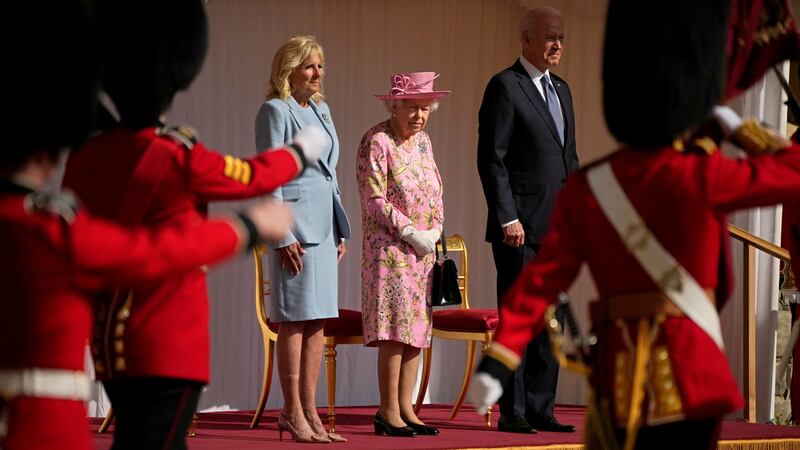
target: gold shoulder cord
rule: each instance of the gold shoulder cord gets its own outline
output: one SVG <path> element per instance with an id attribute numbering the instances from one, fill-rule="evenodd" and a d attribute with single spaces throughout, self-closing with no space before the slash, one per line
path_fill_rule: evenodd
<path id="1" fill-rule="evenodd" d="M 644 398 L 645 384 L 647 379 L 650 351 L 650 317 L 643 317 L 638 319 L 638 326 L 636 342 L 634 352 L 634 366 L 632 386 L 632 391 L 630 397 L 630 404 L 626 429 L 626 436 L 624 450 L 633 450 L 641 420 L 641 406 Z"/>
<path id="2" fill-rule="evenodd" d="M 597 397 L 592 385 L 588 382 L 590 390 L 590 395 L 585 425 L 586 429 L 586 448 L 593 450 L 619 450 L 610 416 L 602 413 L 610 411 L 607 401 Z M 554 356 L 561 366 L 587 379 L 591 373 L 591 367 L 583 361 L 570 358 L 563 351 L 564 332 L 555 316 L 556 306 L 551 304 L 546 311 L 544 317 Z"/>
<path id="3" fill-rule="evenodd" d="M 743 122 L 741 126 L 736 129 L 731 136 L 731 141 L 751 156 L 772 153 L 789 145 L 788 141 L 771 130 L 760 125 L 759 122 L 753 119 L 748 119 Z"/>
<path id="4" fill-rule="evenodd" d="M 586 448 L 593 450 L 619 450 L 619 446 L 616 440 L 614 429 L 608 414 L 602 414 L 602 411 L 609 411 L 609 406 L 606 400 L 600 399 L 591 391 L 586 419 Z"/>
<path id="5" fill-rule="evenodd" d="M 623 450 L 633 450 L 641 421 L 641 412 L 650 361 L 651 349 L 651 320 L 657 324 L 663 321 L 663 316 L 639 318 L 637 322 L 637 335 L 633 352 L 634 356 L 632 384 L 626 430 L 626 437 Z M 619 450 L 614 433 L 614 428 L 610 420 L 610 414 L 602 414 L 609 411 L 609 404 L 597 404 L 606 400 L 600 399 L 592 392 L 586 421 L 588 448 L 602 450 Z M 545 313 L 546 327 L 550 337 L 553 352 L 556 359 L 562 367 L 586 377 L 591 373 L 591 368 L 584 362 L 568 358 L 562 348 L 564 337 L 562 329 L 555 317 L 556 306 L 550 306 Z"/>

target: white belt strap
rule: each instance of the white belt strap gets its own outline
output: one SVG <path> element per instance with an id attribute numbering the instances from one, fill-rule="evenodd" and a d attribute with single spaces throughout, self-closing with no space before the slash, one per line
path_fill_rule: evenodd
<path id="1" fill-rule="evenodd" d="M 649 229 L 633 206 L 617 180 L 609 163 L 605 162 L 589 170 L 587 174 L 588 183 L 602 210 L 623 241 L 626 247 L 635 257 L 652 279 L 678 308 L 690 319 L 711 337 L 720 349 L 724 348 L 719 317 L 712 303 L 700 285 L 660 243 Z"/>
<path id="2" fill-rule="evenodd" d="M 33 368 L 29 369 L 9 370 L 0 370 L 0 396 L 10 398 L 23 396 L 27 397 L 61 399 L 66 400 L 84 401 L 88 400 L 90 393 L 90 379 L 82 372 L 63 369 L 54 369 Z"/>

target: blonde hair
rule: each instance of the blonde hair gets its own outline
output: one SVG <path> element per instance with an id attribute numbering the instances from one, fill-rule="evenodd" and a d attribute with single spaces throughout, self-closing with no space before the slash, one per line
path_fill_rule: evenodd
<path id="1" fill-rule="evenodd" d="M 324 56 L 323 49 L 314 36 L 306 35 L 299 35 L 293 37 L 278 49 L 273 59 L 270 76 L 268 91 L 266 97 L 267 101 L 274 98 L 279 98 L 287 101 L 293 90 L 288 78 L 294 70 L 301 66 L 311 55 L 315 51 L 319 54 L 320 60 L 324 61 Z M 324 100 L 324 96 L 322 86 L 320 86 L 320 91 L 312 95 L 311 100 L 316 103 L 320 103 Z"/>

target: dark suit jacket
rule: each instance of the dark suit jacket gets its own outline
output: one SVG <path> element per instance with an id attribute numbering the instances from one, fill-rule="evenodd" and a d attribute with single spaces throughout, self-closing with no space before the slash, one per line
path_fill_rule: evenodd
<path id="1" fill-rule="evenodd" d="M 556 194 L 566 182 L 569 172 L 577 170 L 579 165 L 575 141 L 574 114 L 570 89 L 564 80 L 550 73 L 565 117 L 565 141 L 563 146 L 558 138 L 555 124 L 544 99 L 518 59 L 515 64 L 494 76 L 487 85 L 479 113 L 478 168 L 488 207 L 486 241 L 499 243 L 503 238 L 502 224 L 519 219 L 525 230 L 525 244 L 538 244 L 547 229 Z"/>

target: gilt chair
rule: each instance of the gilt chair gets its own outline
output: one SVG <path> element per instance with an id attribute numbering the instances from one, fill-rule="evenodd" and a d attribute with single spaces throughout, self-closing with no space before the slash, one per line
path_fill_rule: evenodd
<path id="1" fill-rule="evenodd" d="M 262 333 L 264 348 L 264 365 L 262 386 L 259 403 L 249 428 L 257 428 L 268 400 L 274 364 L 275 343 L 278 337 L 278 324 L 270 322 L 265 302 L 267 296 L 271 294 L 269 280 L 264 277 L 263 258 L 267 251 L 266 245 L 259 245 L 254 248 L 253 253 L 255 269 L 255 303 L 257 319 Z M 363 344 L 362 329 L 362 312 L 346 309 L 339 309 L 339 317 L 326 319 L 324 327 L 324 349 L 327 387 L 329 432 L 335 432 L 335 399 L 337 345 L 344 344 Z"/>
<path id="2" fill-rule="evenodd" d="M 113 422 L 114 416 L 113 408 L 109 408 L 105 417 L 103 421 L 97 431 L 98 434 L 105 434 L 108 430 L 112 422 Z"/>
<path id="3" fill-rule="evenodd" d="M 452 419 L 456 417 L 464 401 L 467 389 L 471 380 L 475 364 L 476 344 L 481 343 L 482 352 L 486 351 L 490 346 L 499 321 L 497 309 L 470 309 L 468 293 L 468 254 L 464 238 L 458 234 L 446 237 L 448 255 L 454 258 L 459 268 L 458 282 L 462 297 L 462 304 L 458 307 L 433 310 L 432 327 L 432 338 L 466 341 L 466 362 L 462 385 L 456 401 L 451 410 L 449 418 Z M 419 412 L 426 394 L 430 376 L 433 341 L 431 346 L 423 351 L 423 372 L 414 412 Z M 485 416 L 486 426 L 491 426 L 491 407 Z"/>

